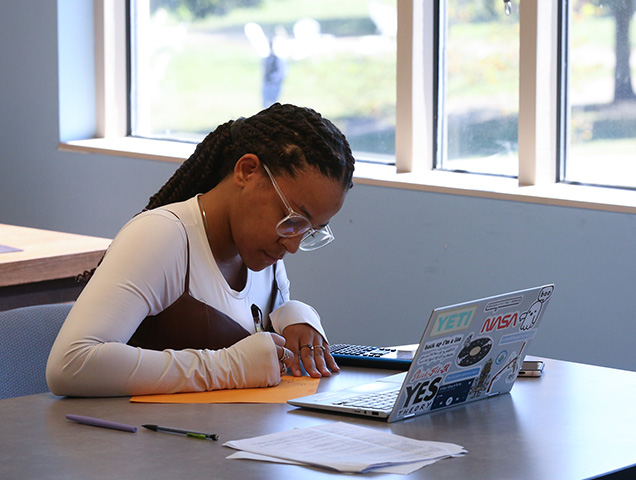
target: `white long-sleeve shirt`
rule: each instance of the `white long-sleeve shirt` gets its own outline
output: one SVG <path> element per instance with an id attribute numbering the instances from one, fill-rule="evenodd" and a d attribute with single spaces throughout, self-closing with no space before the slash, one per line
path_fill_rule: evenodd
<path id="1" fill-rule="evenodd" d="M 52 348 L 47 366 L 47 381 L 52 392 L 59 395 L 80 396 L 115 396 L 271 386 L 280 383 L 280 365 L 270 333 L 255 333 L 227 348 L 219 350 L 151 350 L 134 347 L 126 344 L 145 317 L 160 313 L 177 300 L 183 292 L 188 258 L 187 243 L 190 251 L 190 293 L 192 297 L 223 312 L 251 333 L 256 331 L 250 308 L 255 303 L 269 316 L 275 331 L 280 333 L 289 325 L 307 322 L 326 338 L 316 311 L 305 303 L 289 300 L 289 284 L 283 262 L 279 261 L 275 270 L 276 279 L 284 304 L 272 312 L 265 311 L 271 296 L 274 269 L 269 267 L 259 272 L 248 270 L 246 285 L 242 291 L 235 291 L 228 285 L 218 267 L 210 249 L 196 198 L 186 201 L 165 207 L 140 214 L 127 223 L 115 238 L 102 262 L 76 302 L 64 324 Z"/>

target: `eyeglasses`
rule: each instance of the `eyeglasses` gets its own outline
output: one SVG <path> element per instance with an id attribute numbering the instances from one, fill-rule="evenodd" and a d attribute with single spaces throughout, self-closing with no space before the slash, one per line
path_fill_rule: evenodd
<path id="1" fill-rule="evenodd" d="M 319 229 L 314 229 L 308 219 L 304 216 L 294 211 L 289 204 L 268 167 L 262 162 L 264 168 L 281 200 L 288 211 L 288 215 L 278 222 L 276 226 L 276 232 L 282 237 L 288 238 L 303 235 L 299 248 L 304 251 L 312 251 L 320 248 L 332 242 L 335 238 L 329 226 L 327 225 Z"/>

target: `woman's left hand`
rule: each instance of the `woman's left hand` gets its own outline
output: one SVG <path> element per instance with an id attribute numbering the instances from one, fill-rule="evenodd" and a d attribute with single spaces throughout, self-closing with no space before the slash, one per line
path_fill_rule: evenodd
<path id="1" fill-rule="evenodd" d="M 290 368 L 293 376 L 302 376 L 302 371 L 300 365 L 301 360 L 306 371 L 311 377 L 318 378 L 325 376 L 330 376 L 332 372 L 338 372 L 339 368 L 329 351 L 328 343 L 323 338 L 317 330 L 306 324 L 294 324 L 286 327 L 282 333 L 286 340 L 285 346 L 294 353 L 294 357 L 291 362 Z"/>

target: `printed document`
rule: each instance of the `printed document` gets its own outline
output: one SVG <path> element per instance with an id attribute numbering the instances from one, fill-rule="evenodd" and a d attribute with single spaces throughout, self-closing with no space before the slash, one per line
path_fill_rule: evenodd
<path id="1" fill-rule="evenodd" d="M 296 429 L 242 440 L 228 441 L 224 445 L 244 452 L 227 458 L 236 458 L 265 459 L 252 454 L 274 458 L 269 461 L 287 461 L 330 469 L 341 472 L 354 473 L 379 472 L 408 473 L 438 460 L 467 453 L 461 446 L 449 443 L 416 440 L 401 436 L 341 422 L 336 422 L 312 427 Z"/>

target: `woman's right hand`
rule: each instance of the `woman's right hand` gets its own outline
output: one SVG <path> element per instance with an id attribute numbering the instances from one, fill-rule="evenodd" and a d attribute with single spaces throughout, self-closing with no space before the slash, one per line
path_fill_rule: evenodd
<path id="1" fill-rule="evenodd" d="M 290 350 L 285 347 L 285 338 L 275 333 L 261 332 L 247 336 L 230 347 L 212 352 L 220 357 L 219 364 L 227 372 L 227 376 L 219 384 L 207 389 L 230 388 L 251 388 L 275 386 L 281 382 L 281 378 L 286 372 L 293 359 L 293 355 Z"/>

